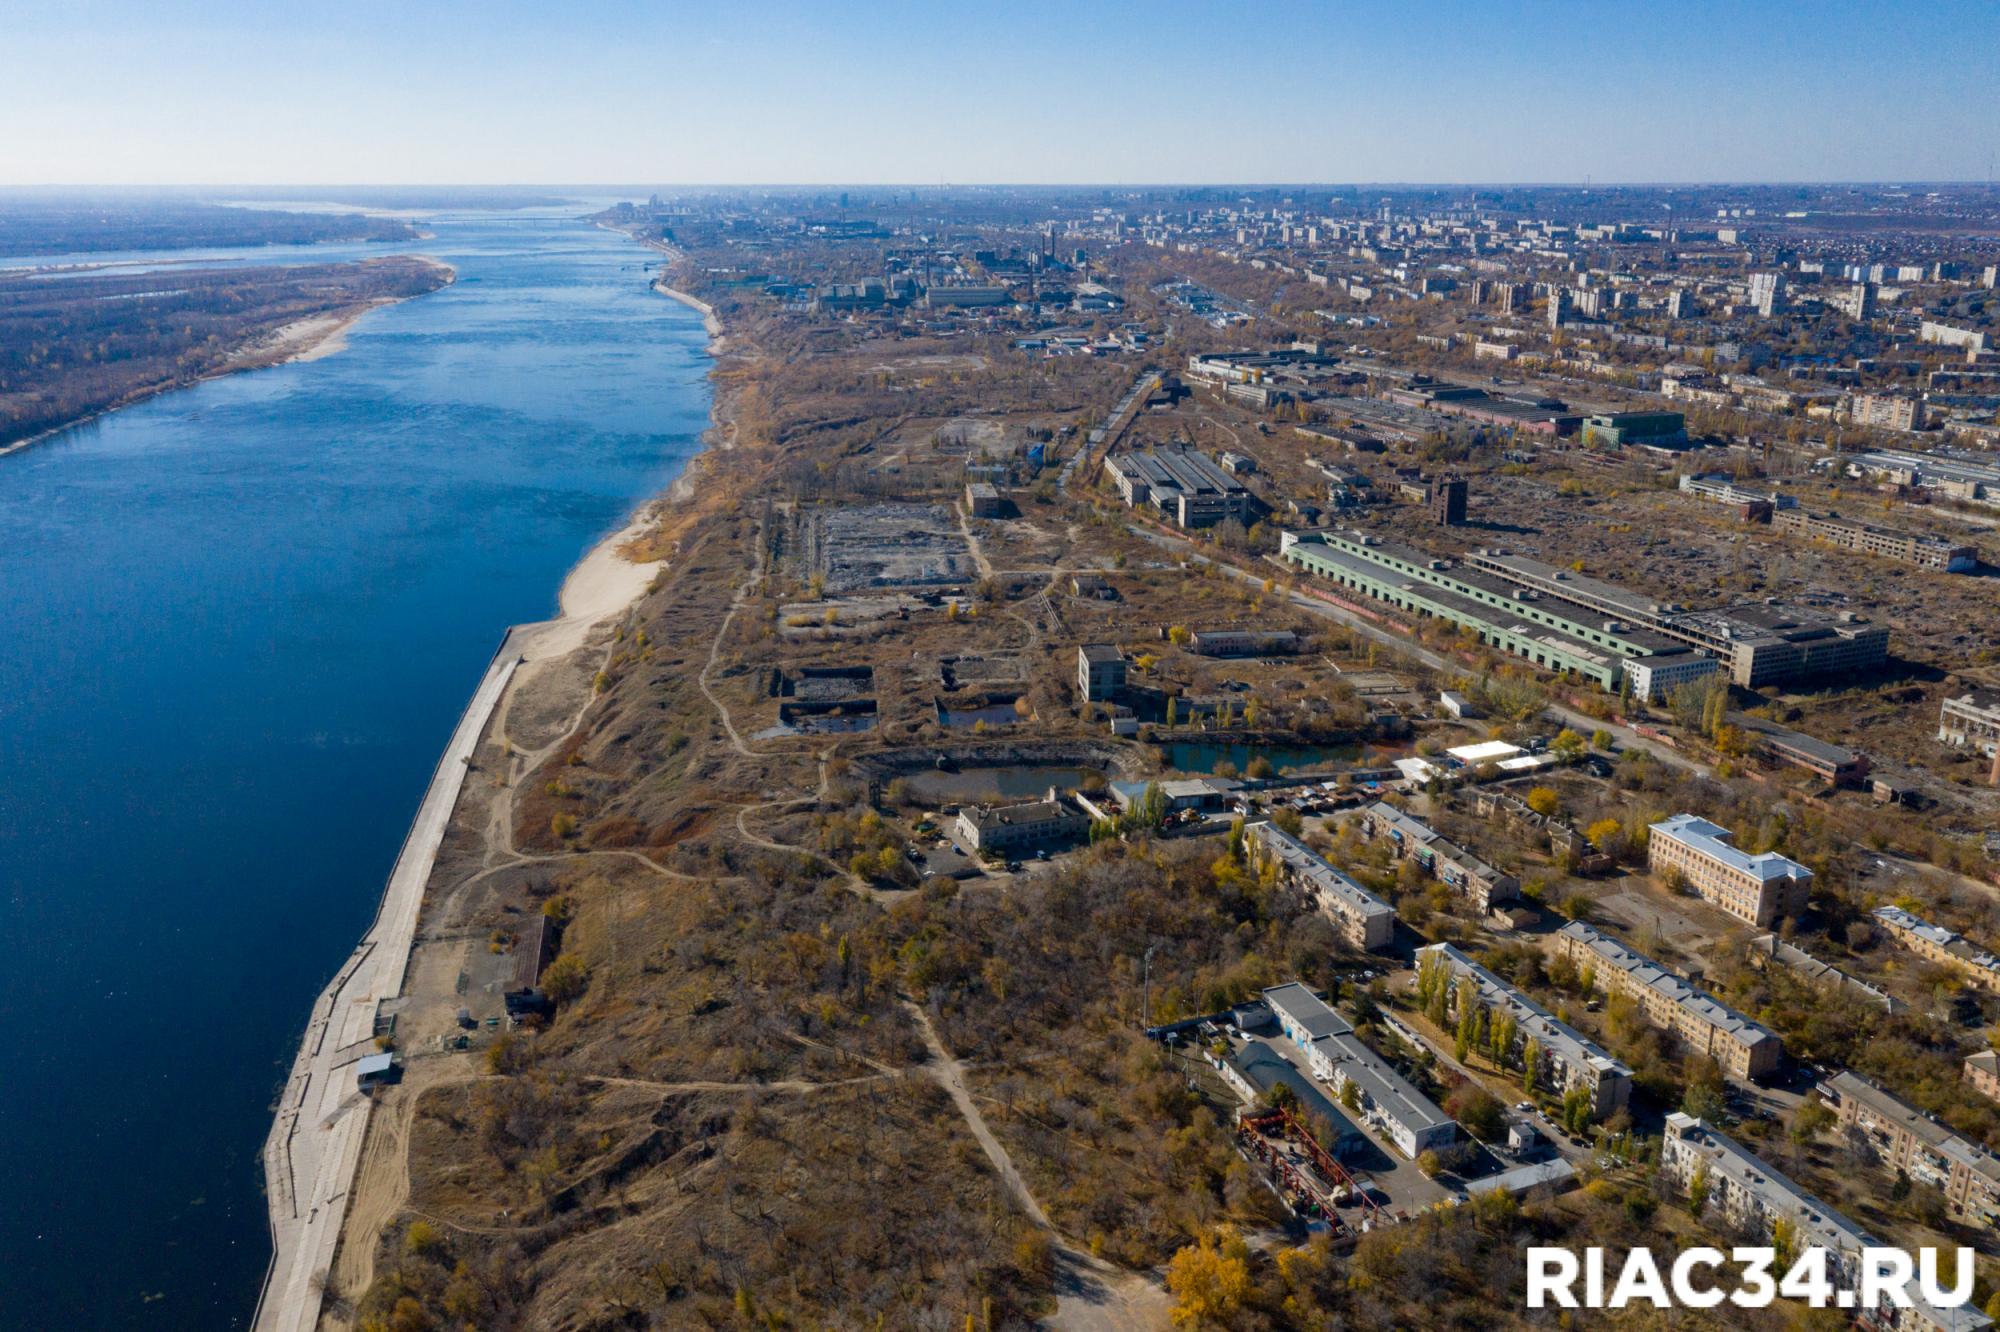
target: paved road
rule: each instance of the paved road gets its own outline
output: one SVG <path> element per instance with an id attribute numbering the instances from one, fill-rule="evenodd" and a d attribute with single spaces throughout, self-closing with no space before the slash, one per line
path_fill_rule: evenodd
<path id="1" fill-rule="evenodd" d="M 312 1332 L 321 1316 L 323 1274 L 330 1272 L 373 1101 L 356 1089 L 353 1062 L 372 1052 L 376 1006 L 401 992 L 425 887 L 480 736 L 541 624 L 511 630 L 472 697 L 439 763 L 389 879 L 377 917 L 361 943 L 319 997 L 283 1094 L 264 1156 L 274 1253 L 253 1323 L 258 1332 Z"/>

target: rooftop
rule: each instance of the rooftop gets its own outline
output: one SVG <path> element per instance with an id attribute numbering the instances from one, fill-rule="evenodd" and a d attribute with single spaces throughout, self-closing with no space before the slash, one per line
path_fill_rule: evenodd
<path id="1" fill-rule="evenodd" d="M 1650 826 L 1652 834 L 1668 836 L 1742 873 L 1749 874 L 1764 883 L 1783 878 L 1810 880 L 1813 876 L 1809 869 L 1775 852 L 1767 852 L 1751 855 L 1730 844 L 1730 830 L 1691 814 L 1678 814 Z"/>
<path id="2" fill-rule="evenodd" d="M 1579 941 L 1605 966 L 1622 971 L 1642 985 L 1714 1027 L 1725 1032 L 1742 1045 L 1751 1049 L 1780 1042 L 1776 1033 L 1723 1004 L 1657 962 L 1629 948 L 1579 920 L 1565 925 L 1559 934 Z"/>

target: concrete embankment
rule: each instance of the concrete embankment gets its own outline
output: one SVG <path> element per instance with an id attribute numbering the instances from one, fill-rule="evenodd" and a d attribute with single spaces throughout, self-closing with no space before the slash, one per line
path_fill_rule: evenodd
<path id="1" fill-rule="evenodd" d="M 666 297 L 695 310 L 703 316 L 706 329 L 712 339 L 721 337 L 722 327 L 712 306 L 689 294 L 670 286 L 663 277 L 652 282 L 653 290 Z"/>
<path id="2" fill-rule="evenodd" d="M 274 1251 L 253 1324 L 261 1332 L 313 1332 L 321 1314 L 323 1274 L 330 1269 L 373 1102 L 356 1087 L 351 1064 L 374 1051 L 374 1025 L 379 1003 L 400 993 L 427 883 L 477 743 L 521 661 L 520 629 L 510 631 L 475 691 L 438 764 L 393 869 L 375 919 L 361 943 L 318 998 L 263 1153 Z"/>

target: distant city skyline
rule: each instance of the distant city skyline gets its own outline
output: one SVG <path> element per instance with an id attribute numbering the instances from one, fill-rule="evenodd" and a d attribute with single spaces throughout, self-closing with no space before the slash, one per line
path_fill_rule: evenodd
<path id="1" fill-rule="evenodd" d="M 1019 4 L 977 11 L 897 2 L 847 6 L 600 3 L 560 10 L 517 0 L 398 7 L 372 0 L 303 13 L 247 3 L 15 0 L 6 24 L 10 89 L 0 113 L 0 185 L 289 184 L 1071 184 L 1319 182 L 1462 184 L 1989 181 L 1998 150 L 1990 53 L 2000 35 L 2000 5 L 1686 4 L 1629 13 L 1586 3 L 1347 6 L 1278 3 L 1235 10 L 1181 3 Z"/>

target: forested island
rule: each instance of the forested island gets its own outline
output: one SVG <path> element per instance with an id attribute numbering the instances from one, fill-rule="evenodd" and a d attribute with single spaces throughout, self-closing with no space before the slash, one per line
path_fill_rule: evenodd
<path id="1" fill-rule="evenodd" d="M 0 208 L 0 256 L 13 257 L 150 249 L 308 244 L 342 241 L 385 242 L 413 239 L 419 232 L 402 219 L 344 212 L 306 213 L 147 198 L 101 200 L 66 196 L 43 199 L 9 197 Z"/>
<path id="2" fill-rule="evenodd" d="M 0 272 L 0 451 L 111 408 L 224 371 L 274 364 L 300 354 L 373 306 L 430 292 L 452 280 L 449 267 L 417 256 L 390 256 L 358 262 L 307 266 L 161 270 L 139 274 L 84 274 L 55 279 L 26 270 Z"/>

